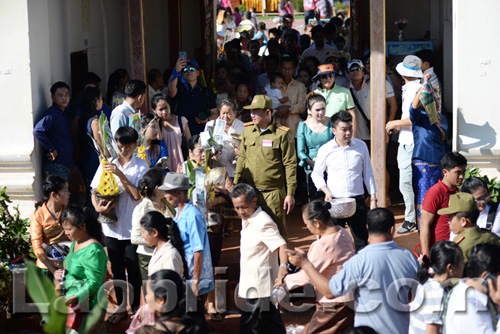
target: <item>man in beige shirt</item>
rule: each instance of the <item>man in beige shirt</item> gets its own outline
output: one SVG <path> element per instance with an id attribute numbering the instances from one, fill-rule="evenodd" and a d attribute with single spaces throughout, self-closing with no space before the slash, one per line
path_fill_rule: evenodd
<path id="1" fill-rule="evenodd" d="M 300 114 L 306 110 L 306 91 L 305 84 L 292 78 L 296 70 L 296 64 L 293 58 L 286 56 L 281 59 L 279 70 L 283 77 L 285 82 L 285 86 L 282 91 L 283 97 L 287 96 L 289 100 L 288 102 L 281 106 L 276 108 L 275 117 L 276 123 L 283 125 L 291 129 L 291 130 L 295 139 L 297 136 L 297 130 L 300 120 Z"/>
<path id="2" fill-rule="evenodd" d="M 269 215 L 260 208 L 256 208 L 257 200 L 255 191 L 249 184 L 239 184 L 233 188 L 230 194 L 235 209 L 242 220 L 242 224 L 240 244 L 240 278 L 238 290 L 238 296 L 245 299 L 245 303 L 240 320 L 240 333 L 253 333 L 258 334 L 262 333 L 285 334 L 285 328 L 278 309 L 270 303 L 270 298 L 276 277 L 281 277 L 288 272 L 287 267 L 286 242 L 280 234 L 278 228 Z M 278 266 L 278 255 L 281 264 Z"/>

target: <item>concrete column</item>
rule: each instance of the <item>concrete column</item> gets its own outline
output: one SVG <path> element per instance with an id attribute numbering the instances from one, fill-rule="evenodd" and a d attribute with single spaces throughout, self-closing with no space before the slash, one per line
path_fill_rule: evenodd
<path id="1" fill-rule="evenodd" d="M 2 98 L 0 129 L 2 136 L 0 147 L 0 187 L 7 187 L 8 194 L 13 201 L 13 205 L 19 205 L 23 217 L 29 217 L 30 213 L 34 211 L 34 192 L 33 187 L 35 171 L 31 158 L 34 148 L 34 140 L 32 135 L 33 123 L 33 107 L 32 100 L 37 91 L 37 87 L 33 87 L 31 81 L 30 51 L 28 9 L 28 4 L 27 0 L 12 1 L 8 0 L 0 0 L 0 30 L 4 32 L 0 36 L 0 44 L 4 46 L 0 56 L 0 90 Z"/>
<path id="2" fill-rule="evenodd" d="M 132 79 L 141 80 L 147 84 L 146 54 L 144 23 L 144 17 L 143 0 L 129 0 L 128 2 L 130 46 L 131 58 L 131 65 Z M 141 109 L 144 111 L 149 109 L 149 101 L 151 97 L 147 97 L 146 102 Z M 148 89 L 146 89 L 146 96 L 148 93 Z"/>
<path id="3" fill-rule="evenodd" d="M 371 156 L 377 191 L 378 206 L 385 206 L 386 191 L 385 186 L 385 127 L 386 115 L 385 110 L 386 106 L 385 91 L 385 0 L 370 0 L 370 6 L 371 26 L 370 33 L 371 47 L 370 72 L 371 88 Z"/>

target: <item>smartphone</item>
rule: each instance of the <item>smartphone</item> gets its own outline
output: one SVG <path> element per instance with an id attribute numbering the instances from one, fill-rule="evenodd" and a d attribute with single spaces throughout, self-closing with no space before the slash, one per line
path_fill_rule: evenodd
<path id="1" fill-rule="evenodd" d="M 186 62 L 187 58 L 187 52 L 185 51 L 180 51 L 179 54 L 179 58 L 183 58 Z"/>
<path id="2" fill-rule="evenodd" d="M 488 279 L 491 279 L 493 284 L 496 286 L 497 282 L 497 278 L 495 276 L 488 272 L 483 278 L 481 283 L 486 289 L 489 293 L 489 290 Z"/>

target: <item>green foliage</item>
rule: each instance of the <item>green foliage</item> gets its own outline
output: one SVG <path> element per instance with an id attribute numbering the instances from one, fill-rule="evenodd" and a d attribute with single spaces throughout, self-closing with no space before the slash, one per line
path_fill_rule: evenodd
<path id="1" fill-rule="evenodd" d="M 66 325 L 67 306 L 65 305 L 64 298 L 58 296 L 56 292 L 53 284 L 49 278 L 43 275 L 33 262 L 25 261 L 27 268 L 27 288 L 30 296 L 39 310 L 45 324 L 43 327 L 44 333 L 53 334 L 65 333 Z M 93 308 L 87 316 L 83 316 L 78 333 L 88 333 L 100 318 L 102 313 L 102 309 L 100 305 L 105 305 L 106 294 L 99 295 L 99 302 Z"/>
<path id="2" fill-rule="evenodd" d="M 12 214 L 8 205 L 11 201 L 7 193 L 7 188 L 3 187 L 0 191 L 0 233 L 1 237 L 0 248 L 0 259 L 12 261 L 28 254 L 30 254 L 32 258 L 35 258 L 29 238 L 29 229 L 30 223 L 29 219 L 22 219 L 18 207 L 14 207 L 14 213 Z"/>
<path id="3" fill-rule="evenodd" d="M 342 1 L 336 1 L 334 2 L 334 6 L 335 12 L 341 11 L 340 10 L 346 13 L 348 12 L 350 6 L 344 5 Z"/>
<path id="4" fill-rule="evenodd" d="M 292 4 L 293 2 L 293 7 L 295 12 L 302 12 L 304 11 L 303 0 L 291 0 Z"/>
<path id="5" fill-rule="evenodd" d="M 241 15 L 243 15 L 243 12 L 247 10 L 245 5 L 241 4 L 238 6 L 236 7 L 238 8 Z"/>
<path id="6" fill-rule="evenodd" d="M 12 300 L 11 295 L 12 297 L 12 273 L 10 269 L 6 263 L 0 263 L 0 310 L 5 310 L 9 309 Z"/>
<path id="7" fill-rule="evenodd" d="M 39 310 L 45 324 L 43 327 L 44 331 L 49 334 L 65 333 L 66 314 L 59 311 L 65 307 L 60 304 L 63 298 L 58 298 L 53 284 L 49 278 L 43 275 L 33 262 L 25 261 L 27 268 L 27 288 L 30 296 Z M 56 300 L 60 301 L 57 303 L 58 309 L 55 308 Z"/>
<path id="8" fill-rule="evenodd" d="M 482 179 L 486 182 L 490 196 L 490 201 L 494 202 L 498 202 L 500 198 L 500 183 L 497 182 L 497 177 L 494 178 L 490 180 L 488 176 L 487 175 L 481 176 L 481 172 L 479 168 L 475 168 L 472 166 L 468 166 L 468 167 L 465 173 L 464 180 L 470 177 L 478 177 Z"/>

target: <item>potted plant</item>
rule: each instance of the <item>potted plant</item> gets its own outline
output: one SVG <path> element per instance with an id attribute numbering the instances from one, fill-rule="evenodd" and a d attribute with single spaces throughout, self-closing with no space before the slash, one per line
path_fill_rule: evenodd
<path id="1" fill-rule="evenodd" d="M 18 262 L 26 257 L 33 258 L 35 257 L 32 251 L 32 247 L 29 237 L 29 219 L 25 219 L 21 218 L 20 212 L 17 206 L 13 207 L 14 213 L 11 213 L 9 206 L 12 202 L 7 193 L 7 188 L 3 187 L 0 191 L 0 233 L 1 237 L 0 248 L 0 318 L 10 315 L 12 308 L 12 267 L 19 266 Z"/>

